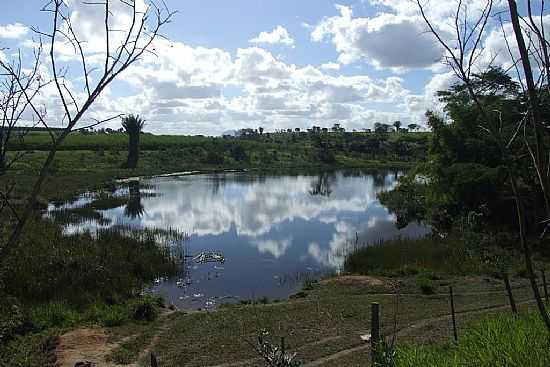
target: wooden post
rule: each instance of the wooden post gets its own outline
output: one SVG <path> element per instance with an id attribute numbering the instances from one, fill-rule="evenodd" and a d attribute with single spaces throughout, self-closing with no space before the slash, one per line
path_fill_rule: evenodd
<path id="1" fill-rule="evenodd" d="M 544 268 L 541 272 L 543 284 L 544 293 L 546 302 L 548 303 L 549 301 L 548 289 L 547 284 L 545 272 L 545 270 Z"/>
<path id="2" fill-rule="evenodd" d="M 454 301 L 453 289 L 452 286 L 449 286 L 450 299 L 451 305 L 452 320 L 453 326 L 453 334 L 455 342 L 458 342 L 458 338 L 456 322 L 455 306 Z"/>
<path id="3" fill-rule="evenodd" d="M 379 345 L 381 336 L 380 331 L 380 307 L 379 303 L 371 303 L 371 359 L 373 364 L 374 364 L 378 347 Z"/>
<path id="4" fill-rule="evenodd" d="M 151 367 L 158 367 L 158 363 L 155 355 L 152 351 L 151 353 Z"/>
<path id="5" fill-rule="evenodd" d="M 513 313 L 516 314 L 518 313 L 515 301 L 513 296 L 512 289 L 510 283 L 509 277 L 507 273 L 504 273 L 503 276 L 507 293 L 508 295 L 510 305 Z"/>

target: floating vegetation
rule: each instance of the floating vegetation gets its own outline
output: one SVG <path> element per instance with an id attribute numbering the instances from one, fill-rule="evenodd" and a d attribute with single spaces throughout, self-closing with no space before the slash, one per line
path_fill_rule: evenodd
<path id="1" fill-rule="evenodd" d="M 199 254 L 192 258 L 197 263 L 201 264 L 210 263 L 225 263 L 225 258 L 222 253 L 216 252 L 202 252 Z"/>

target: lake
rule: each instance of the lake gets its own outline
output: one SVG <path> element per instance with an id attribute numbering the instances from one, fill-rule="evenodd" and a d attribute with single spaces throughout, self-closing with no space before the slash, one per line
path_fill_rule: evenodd
<path id="1" fill-rule="evenodd" d="M 111 208 L 97 210 L 97 216 L 91 216 L 77 223 L 65 223 L 66 233 L 121 225 L 136 228 L 173 229 L 189 234 L 184 244 L 186 255 L 191 256 L 212 252 L 223 255 L 225 262 L 199 263 L 189 256 L 181 263 L 181 275 L 172 279 L 159 279 L 147 290 L 166 297 L 167 301 L 184 308 L 213 308 L 221 303 L 264 298 L 275 299 L 287 297 L 301 288 L 304 280 L 341 270 L 346 252 L 357 244 L 367 244 L 398 237 L 419 237 L 429 232 L 429 228 L 420 224 L 411 224 L 400 230 L 395 227 L 395 219 L 377 199 L 377 193 L 394 187 L 401 172 L 384 170 L 354 170 L 295 175 L 271 175 L 252 173 L 229 173 L 145 178 L 124 183 L 112 193 L 114 197 L 130 197 Z M 59 211 L 81 207 L 95 200 L 96 196 L 92 193 L 83 195 L 74 202 L 49 206 L 48 214 L 52 216 Z"/>

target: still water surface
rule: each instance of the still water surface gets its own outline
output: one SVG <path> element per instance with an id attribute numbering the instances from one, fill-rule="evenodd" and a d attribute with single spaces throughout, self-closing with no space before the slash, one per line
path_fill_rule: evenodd
<path id="1" fill-rule="evenodd" d="M 251 173 L 231 173 L 142 179 L 118 190 L 118 195 L 128 195 L 129 189 L 132 199 L 127 204 L 101 211 L 102 221 L 90 221 L 65 227 L 67 232 L 119 225 L 141 228 L 175 229 L 190 234 L 185 246 L 188 255 L 195 255 L 205 251 L 215 251 L 223 254 L 226 263 L 198 264 L 190 258 L 181 265 L 182 275 L 173 279 L 163 279 L 152 285 L 150 290 L 163 296 L 169 301 L 181 307 L 192 308 L 214 307 L 220 303 L 267 297 L 271 299 L 286 297 L 300 288 L 303 280 L 341 269 L 346 251 L 356 243 L 370 243 L 399 236 L 414 237 L 426 234 L 430 229 L 420 224 L 412 224 L 399 231 L 395 225 L 395 219 L 377 199 L 377 193 L 393 188 L 400 173 L 393 171 L 378 170 L 374 171 L 344 171 L 307 175 L 263 175 Z M 88 195 L 70 206 L 84 205 L 90 199 Z M 60 210 L 52 206 L 50 210 Z"/>

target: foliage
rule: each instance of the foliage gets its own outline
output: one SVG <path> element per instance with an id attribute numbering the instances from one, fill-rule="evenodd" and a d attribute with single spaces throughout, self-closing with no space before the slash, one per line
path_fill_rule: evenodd
<path id="1" fill-rule="evenodd" d="M 394 341 L 390 342 L 385 338 L 383 336 L 379 342 L 375 351 L 373 363 L 373 367 L 397 367 L 396 361 L 397 359 L 397 350 Z"/>
<path id="2" fill-rule="evenodd" d="M 398 350 L 397 357 L 397 367 L 415 367 L 419 366 L 428 367 L 451 367 L 474 366 L 484 367 L 503 366 L 522 366 L 541 367 L 550 365 L 550 356 L 548 352 L 550 346 L 545 328 L 538 314 L 530 313 L 517 317 L 510 315 L 487 318 L 461 336 L 458 346 L 431 346 L 403 347 Z"/>
<path id="3" fill-rule="evenodd" d="M 257 345 L 253 346 L 256 351 L 264 360 L 268 366 L 275 367 L 296 367 L 301 366 L 300 362 L 296 360 L 296 353 L 289 353 L 285 350 L 284 337 L 282 340 L 280 345 L 273 345 L 268 339 L 269 333 L 264 330 L 259 335 L 257 339 Z"/>
<path id="4" fill-rule="evenodd" d="M 220 153 L 213 151 L 209 151 L 205 159 L 204 158 L 204 163 L 210 164 L 213 165 L 222 165 L 225 161 L 224 155 Z"/>
<path id="5" fill-rule="evenodd" d="M 139 300 L 139 301 L 134 307 L 133 315 L 133 319 L 137 321 L 148 321 L 150 322 L 155 320 L 158 316 L 158 311 L 155 304 L 153 299 L 148 298 L 144 298 Z"/>
<path id="6" fill-rule="evenodd" d="M 23 315 L 21 311 L 20 305 L 18 305 L 15 299 L 3 296 L 0 300 L 0 344 L 4 343 L 10 340 L 21 331 L 24 326 L 24 320 Z"/>
<path id="7" fill-rule="evenodd" d="M 126 166 L 128 168 L 136 168 L 139 159 L 140 141 L 140 135 L 145 125 L 145 120 L 136 115 L 130 115 L 123 117 L 122 122 L 123 127 L 127 133 L 129 138 L 128 147 L 128 156 Z"/>
<path id="8" fill-rule="evenodd" d="M 430 279 L 423 277 L 419 277 L 416 281 L 419 288 L 422 294 L 429 295 L 435 294 L 436 290 Z"/>
<path id="9" fill-rule="evenodd" d="M 486 111 L 497 111 L 489 117 L 492 121 L 481 121 L 482 117 L 479 109 L 472 99 L 465 85 L 460 83 L 454 85 L 447 91 L 442 91 L 438 93 L 448 115 L 447 121 L 429 110 L 426 114 L 429 126 L 434 130 L 429 143 L 428 161 L 418 165 L 407 177 L 402 179 L 395 191 L 381 195 L 382 203 L 388 203 L 392 212 L 397 214 L 399 224 L 403 226 L 411 220 L 426 220 L 442 230 L 448 229 L 453 223 L 484 207 L 485 214 L 484 220 L 486 225 L 494 227 L 513 226 L 516 220 L 512 201 L 505 199 L 511 196 L 507 172 L 504 168 L 505 161 L 512 158 L 503 156 L 495 139 L 482 126 L 489 124 L 498 125 L 505 141 L 509 141 L 516 131 L 516 124 L 521 120 L 525 110 L 524 96 L 519 92 L 519 87 L 504 70 L 492 68 L 483 73 L 471 75 L 474 91 Z M 518 159 L 511 163 L 526 177 L 536 177 L 528 154 L 520 153 Z M 523 180 L 521 189 L 525 197 L 537 198 L 536 184 L 532 178 Z M 517 139 L 509 145 L 512 150 L 521 151 L 521 144 Z M 534 202 L 529 201 L 528 214 L 540 209 Z"/>

